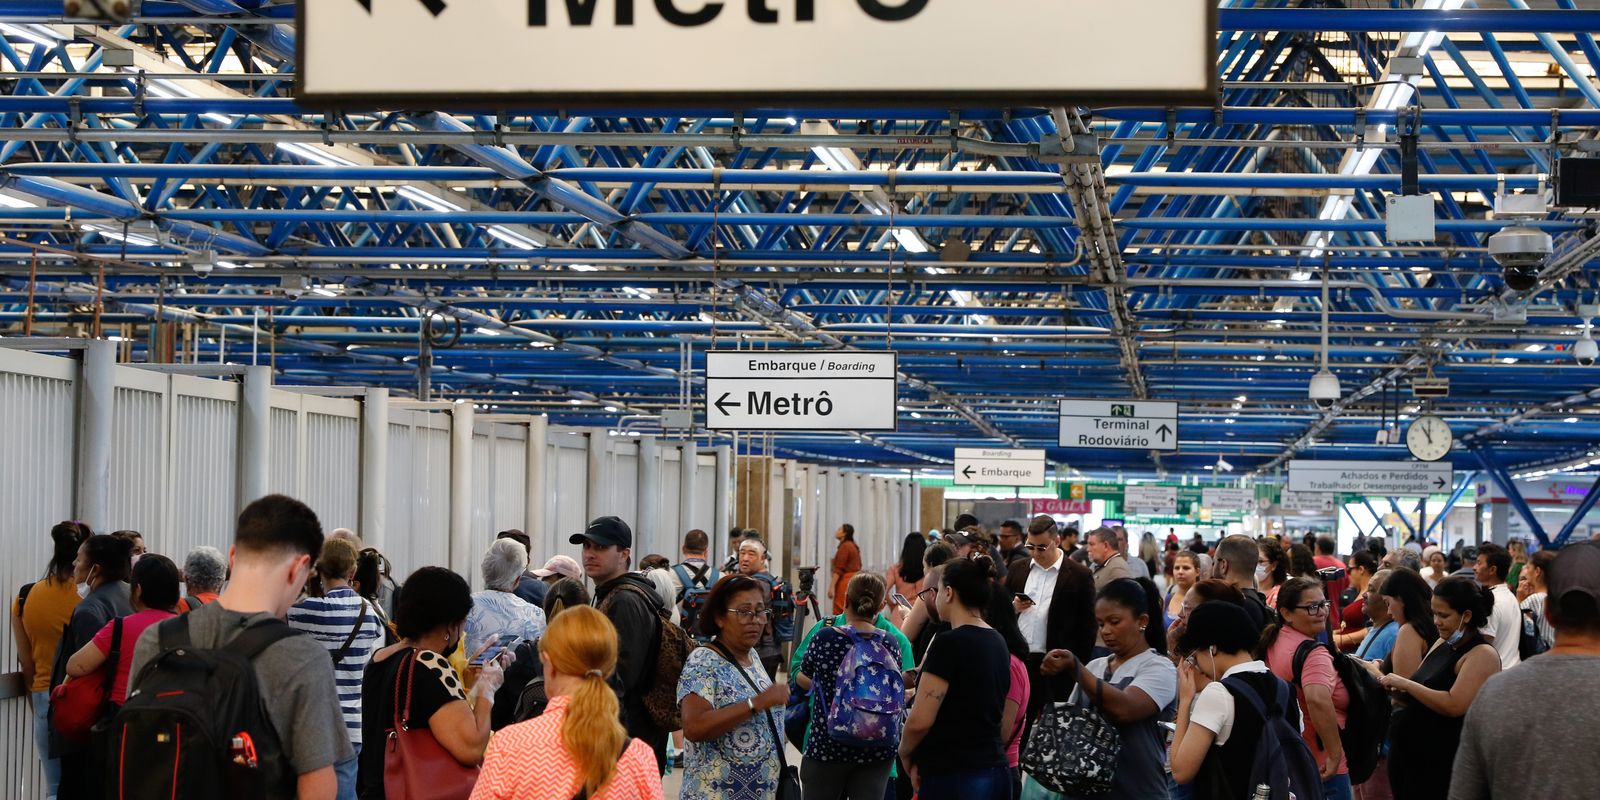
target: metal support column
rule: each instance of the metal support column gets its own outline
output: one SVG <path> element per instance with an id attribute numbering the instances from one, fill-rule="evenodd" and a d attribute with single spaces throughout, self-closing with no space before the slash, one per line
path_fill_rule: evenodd
<path id="1" fill-rule="evenodd" d="M 1383 526 L 1383 515 L 1378 512 L 1371 504 L 1370 499 L 1363 497 L 1362 502 L 1364 506 L 1373 517 L 1376 527 L 1384 530 L 1385 539 L 1389 539 L 1390 532 Z M 1395 545 L 1395 542 L 1390 541 L 1385 544 Z"/>
<path id="2" fill-rule="evenodd" d="M 1487 472 L 1501 490 L 1505 494 L 1509 504 L 1521 515 L 1538 542 L 1541 548 L 1551 547 L 1551 542 L 1531 509 L 1525 501 L 1510 475 L 1492 462 L 1490 453 L 1486 448 L 1478 447 L 1471 450 L 1479 462 L 1483 471 Z"/>
<path id="3" fill-rule="evenodd" d="M 387 544 L 386 537 L 388 494 L 389 392 L 388 388 L 368 388 L 362 403 L 359 526 L 358 534 L 368 546 L 384 550 Z M 396 465 L 402 469 L 407 465 Z"/>
<path id="4" fill-rule="evenodd" d="M 695 509 L 696 483 L 698 468 L 696 446 L 690 441 L 680 445 L 679 516 L 678 529 L 685 532 L 691 530 L 710 526 L 709 521 L 703 521 L 697 518 Z M 713 563 L 719 564 L 730 554 L 723 552 L 726 546 L 726 535 L 713 530 L 709 549 L 713 556 Z"/>
<path id="5" fill-rule="evenodd" d="M 1596 503 L 1600 498 L 1600 478 L 1597 478 L 1582 501 L 1569 518 L 1550 545 L 1555 548 L 1563 547 L 1581 522 L 1594 507 Z"/>
<path id="6" fill-rule="evenodd" d="M 548 416 L 540 415 L 529 418 L 525 476 L 525 516 L 524 529 L 533 541 L 540 558 L 558 552 L 560 543 L 556 538 L 555 526 L 547 524 L 546 519 L 549 500 L 546 485 L 548 457 Z"/>
<path id="7" fill-rule="evenodd" d="M 726 445 L 715 448 L 715 456 L 716 464 L 713 515 L 714 535 L 718 541 L 726 541 L 732 526 L 734 488 L 734 460 L 732 448 Z"/>
<path id="8" fill-rule="evenodd" d="M 472 513 L 472 461 L 474 418 L 474 406 L 469 402 L 458 401 L 451 405 L 450 494 L 450 517 L 449 536 L 450 568 L 465 577 L 476 588 L 481 588 L 482 577 L 478 570 L 473 569 L 474 556 L 471 533 Z"/>
<path id="9" fill-rule="evenodd" d="M 668 546 L 669 531 L 663 530 L 660 519 L 661 498 L 660 487 L 660 455 L 657 438 L 652 435 L 644 435 L 638 439 L 637 500 L 637 520 L 633 522 L 636 538 L 645 552 L 675 553 L 676 549 Z"/>
<path id="10" fill-rule="evenodd" d="M 108 530 L 110 523 L 110 451 L 115 391 L 115 367 L 117 344 L 107 341 L 90 341 L 83 350 L 77 384 L 78 396 L 77 457 L 75 503 L 75 517 L 96 530 Z"/>
<path id="11" fill-rule="evenodd" d="M 241 388 L 238 421 L 239 429 L 237 489 L 236 503 L 239 511 L 254 500 L 269 494 L 270 456 L 271 441 L 270 430 L 270 391 L 272 384 L 272 368 L 265 366 L 245 366 Z"/>

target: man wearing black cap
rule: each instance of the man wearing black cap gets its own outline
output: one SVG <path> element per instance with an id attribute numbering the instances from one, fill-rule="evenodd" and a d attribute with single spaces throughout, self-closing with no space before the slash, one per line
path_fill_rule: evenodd
<path id="1" fill-rule="evenodd" d="M 644 740 L 655 752 L 659 767 L 664 769 L 667 733 L 656 728 L 643 700 L 651 686 L 658 647 L 662 636 L 660 611 L 663 607 L 652 581 L 630 570 L 633 535 L 627 523 L 612 515 L 591 521 L 584 532 L 570 536 L 570 543 L 582 545 L 582 562 L 585 572 L 595 585 L 594 606 L 610 619 L 618 632 L 619 650 L 617 667 L 625 726 L 629 736 Z"/>
<path id="2" fill-rule="evenodd" d="M 1600 543 L 1588 542 L 1563 548 L 1548 570 L 1546 612 L 1557 633 L 1552 649 L 1487 679 L 1468 712 L 1453 768 L 1449 796 L 1453 800 L 1527 800 L 1594 796 L 1594 776 L 1583 756 L 1600 753 L 1600 694 L 1592 690 L 1600 681 Z"/>

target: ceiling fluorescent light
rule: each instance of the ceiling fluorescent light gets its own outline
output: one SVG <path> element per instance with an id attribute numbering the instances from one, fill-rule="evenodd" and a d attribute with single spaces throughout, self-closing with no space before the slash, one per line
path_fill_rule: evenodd
<path id="1" fill-rule="evenodd" d="M 86 231 L 95 233 L 113 241 L 124 242 L 133 246 L 154 247 L 159 244 L 155 239 L 142 235 L 130 232 L 126 236 L 119 230 L 97 225 L 84 225 L 82 229 Z"/>
<path id="2" fill-rule="evenodd" d="M 48 26 L 35 24 L 8 24 L 0 23 L 0 32 L 43 46 L 54 48 L 65 40 L 61 34 Z"/>
<path id="3" fill-rule="evenodd" d="M 910 252 L 922 254 L 929 253 L 931 249 L 925 240 L 914 230 L 907 228 L 897 228 L 892 231 L 894 237 L 904 249 Z"/>
<path id="4" fill-rule="evenodd" d="M 540 247 L 539 243 L 530 238 L 499 225 L 495 225 L 487 228 L 486 232 L 493 238 L 513 247 L 524 250 L 532 250 Z"/>
<path id="5" fill-rule="evenodd" d="M 276 147 L 302 159 L 327 166 L 354 166 L 352 162 L 318 147 L 294 142 L 277 142 Z"/>
<path id="6" fill-rule="evenodd" d="M 409 185 L 397 186 L 396 193 L 416 204 L 425 206 L 434 210 L 443 212 L 462 211 L 464 207 L 443 198 Z"/>
<path id="7" fill-rule="evenodd" d="M 38 208 L 39 204 L 24 198 L 15 196 L 7 193 L 0 192 L 0 207 L 19 209 L 28 208 Z"/>

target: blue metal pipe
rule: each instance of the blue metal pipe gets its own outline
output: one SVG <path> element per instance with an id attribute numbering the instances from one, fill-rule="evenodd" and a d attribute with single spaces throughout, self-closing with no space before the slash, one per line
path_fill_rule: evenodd
<path id="1" fill-rule="evenodd" d="M 1297 8 L 1253 9 L 1223 8 L 1218 11 L 1218 27 L 1224 31 L 1456 32 L 1465 33 L 1493 32 L 1508 33 L 1574 33 L 1600 30 L 1600 11 L 1485 9 L 1460 9 L 1456 10 L 1372 8 L 1356 9 Z"/>
<path id="2" fill-rule="evenodd" d="M 1229 106 L 1222 109 L 1221 120 L 1224 125 L 1269 126 L 1313 125 L 1350 127 L 1356 123 L 1356 108 L 1274 107 L 1245 107 Z M 1552 119 L 1550 111 L 1534 109 L 1423 109 L 1422 124 L 1429 126 L 1525 126 L 1548 125 Z M 1095 110 L 1096 119 L 1106 122 L 1131 121 L 1158 124 L 1167 122 L 1167 109 L 1159 107 L 1109 107 Z M 1583 127 L 1600 125 L 1600 110 L 1563 110 L 1559 116 L 1563 127 Z M 1175 110 L 1177 122 L 1185 124 L 1211 124 L 1217 121 L 1216 111 L 1210 108 L 1184 107 Z M 1396 125 L 1399 112 L 1395 110 L 1366 109 L 1365 122 L 1369 125 Z M 1242 146 L 1249 147 L 1247 140 Z"/>
<path id="3" fill-rule="evenodd" d="M 1429 522 L 1423 535 L 1424 540 L 1429 539 L 1440 524 L 1450 513 L 1468 489 L 1472 487 L 1477 475 L 1476 470 L 1467 473 L 1454 489 L 1448 498 L 1441 512 L 1435 516 L 1433 520 Z"/>
<path id="4" fill-rule="evenodd" d="M 1532 510 L 1525 501 L 1511 476 L 1502 468 L 1494 463 L 1489 449 L 1480 445 L 1471 449 L 1471 453 L 1499 487 L 1506 496 L 1510 505 L 1520 514 L 1542 548 L 1551 548 L 1551 542 Z"/>
<path id="5" fill-rule="evenodd" d="M 1576 529 L 1600 499 L 1600 478 L 1597 478 L 1583 499 L 1560 530 L 1555 539 L 1551 541 L 1551 547 L 1558 549 L 1564 546 Z"/>

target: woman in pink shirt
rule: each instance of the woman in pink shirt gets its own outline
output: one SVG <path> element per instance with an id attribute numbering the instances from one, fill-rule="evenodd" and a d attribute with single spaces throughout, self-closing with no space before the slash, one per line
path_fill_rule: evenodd
<path id="1" fill-rule="evenodd" d="M 155 554 L 145 554 L 132 566 L 130 602 L 135 613 L 106 623 L 91 640 L 76 652 L 67 663 L 67 675 L 71 678 L 82 678 L 102 668 L 110 656 L 116 626 L 121 625 L 120 653 L 112 684 L 112 702 L 119 707 L 125 703 L 135 645 L 145 629 L 165 619 L 174 617 L 180 594 L 180 574 L 174 563 L 166 557 Z"/>
<path id="2" fill-rule="evenodd" d="M 1267 629 L 1263 642 L 1264 659 L 1272 673 L 1295 688 L 1302 714 L 1304 736 L 1321 770 L 1326 800 L 1351 800 L 1352 789 L 1340 739 L 1340 729 L 1345 723 L 1349 699 L 1347 691 L 1335 672 L 1331 652 L 1319 643 L 1312 647 L 1303 667 L 1300 682 L 1294 679 L 1295 652 L 1304 644 L 1315 641 L 1327 631 L 1330 606 L 1320 581 L 1303 578 L 1290 578 L 1279 590 L 1276 607 L 1283 623 Z"/>
<path id="3" fill-rule="evenodd" d="M 491 738 L 471 800 L 565 800 L 577 796 L 598 800 L 662 800 L 663 791 L 656 759 L 647 743 L 629 738 L 618 720 L 619 704 L 606 679 L 617 669 L 618 639 L 614 626 L 602 613 L 586 605 L 570 608 L 553 618 L 538 645 L 549 703 L 543 715 L 502 729 Z"/>

